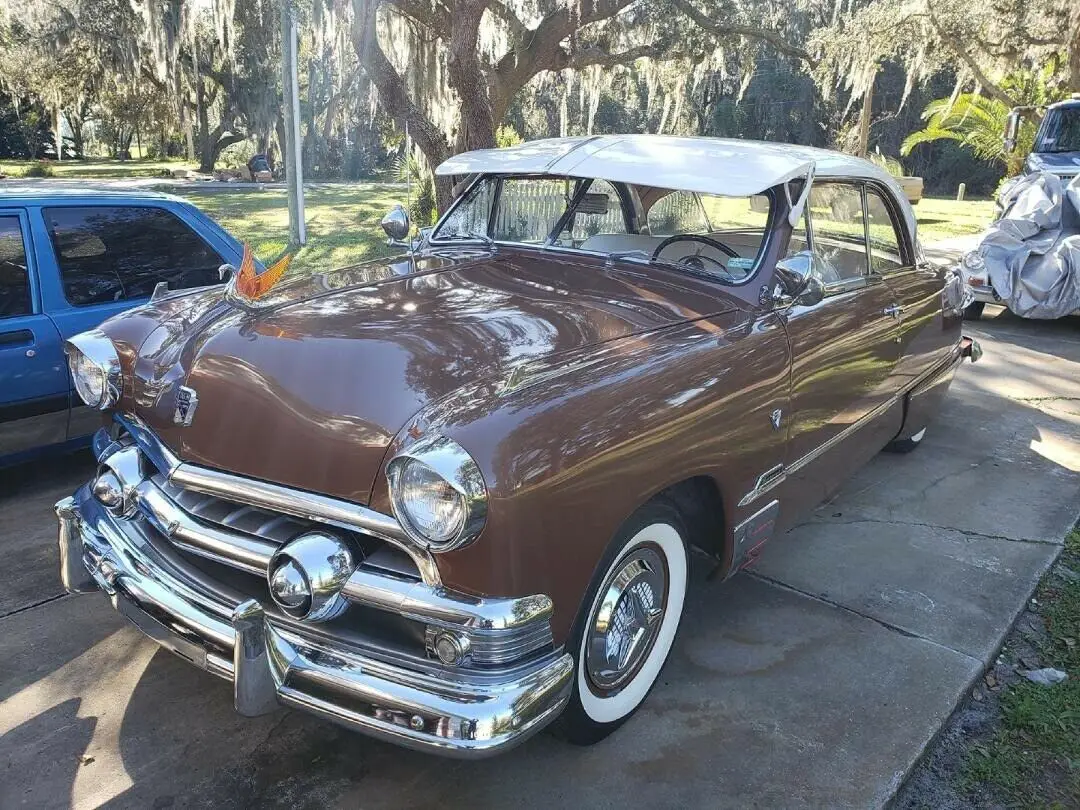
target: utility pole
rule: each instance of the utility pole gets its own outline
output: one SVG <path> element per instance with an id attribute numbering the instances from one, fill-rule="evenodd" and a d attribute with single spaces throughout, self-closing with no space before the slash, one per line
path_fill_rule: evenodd
<path id="1" fill-rule="evenodd" d="M 298 41 L 296 15 L 292 0 L 283 0 L 281 23 L 282 31 L 282 84 L 286 142 L 283 146 L 287 178 L 290 233 L 290 248 L 306 245 L 306 228 L 304 216 L 304 202 L 300 132 L 300 115 L 298 77 Z"/>

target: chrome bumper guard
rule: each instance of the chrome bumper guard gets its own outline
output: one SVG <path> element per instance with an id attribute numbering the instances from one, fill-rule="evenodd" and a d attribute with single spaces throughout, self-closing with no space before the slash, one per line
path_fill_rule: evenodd
<path id="1" fill-rule="evenodd" d="M 102 590 L 116 609 L 154 641 L 209 672 L 232 682 L 236 710 L 247 717 L 263 714 L 282 704 L 297 707 L 354 729 L 405 746 L 450 756 L 474 758 L 496 754 L 526 739 L 556 717 L 570 697 L 574 661 L 568 653 L 556 651 L 517 667 L 476 673 L 442 670 L 375 651 L 334 643 L 333 639 L 265 613 L 260 603 L 210 579 L 180 556 L 145 520 L 116 518 L 83 489 L 56 505 L 62 583 L 71 594 Z M 400 609 L 408 605 L 406 593 L 370 588 Z"/>

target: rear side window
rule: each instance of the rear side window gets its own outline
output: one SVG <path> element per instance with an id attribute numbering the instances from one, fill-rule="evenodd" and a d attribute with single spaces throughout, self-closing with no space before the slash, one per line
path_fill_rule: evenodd
<path id="1" fill-rule="evenodd" d="M 219 283 L 218 269 L 223 258 L 178 217 L 163 208 L 134 206 L 88 206 L 84 207 L 56 207 L 43 210 L 59 267 L 65 296 L 72 305 L 79 306 L 149 297 L 158 282 L 167 281 L 170 289 L 182 289 Z"/>
<path id="2" fill-rule="evenodd" d="M 854 280 L 867 275 L 869 266 L 866 245 L 866 225 L 863 213 L 862 190 L 860 186 L 843 183 L 824 183 L 812 185 L 809 197 L 813 235 L 813 252 L 823 261 L 823 280 L 826 284 Z"/>
<path id="3" fill-rule="evenodd" d="M 897 229 L 886 204 L 877 191 L 868 188 L 866 198 L 871 257 L 871 268 L 874 272 L 886 274 L 900 269 L 904 265 Z"/>
<path id="4" fill-rule="evenodd" d="M 0 318 L 29 314 L 31 310 L 27 260 L 19 218 L 15 216 L 0 216 Z"/>

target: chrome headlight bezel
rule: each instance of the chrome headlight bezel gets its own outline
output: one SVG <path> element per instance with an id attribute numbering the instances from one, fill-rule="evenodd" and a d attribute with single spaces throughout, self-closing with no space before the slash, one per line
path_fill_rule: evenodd
<path id="1" fill-rule="evenodd" d="M 102 330 L 95 329 L 75 335 L 65 343 L 64 349 L 73 383 L 79 396 L 87 406 L 101 410 L 105 410 L 116 405 L 119 401 L 122 391 L 122 374 L 119 356 L 115 346 L 110 338 Z M 101 390 L 94 393 L 80 376 L 77 369 L 77 363 L 82 358 L 99 369 L 102 376 Z"/>
<path id="2" fill-rule="evenodd" d="M 488 495 L 482 473 L 474 460 L 460 445 L 445 436 L 433 435 L 419 440 L 390 460 L 387 466 L 391 506 L 394 516 L 410 539 L 430 552 L 441 553 L 462 548 L 476 539 L 486 523 Z M 420 464 L 447 483 L 461 498 L 464 516 L 453 536 L 445 539 L 434 539 L 427 536 L 417 527 L 402 496 L 401 477 L 411 464 Z"/>

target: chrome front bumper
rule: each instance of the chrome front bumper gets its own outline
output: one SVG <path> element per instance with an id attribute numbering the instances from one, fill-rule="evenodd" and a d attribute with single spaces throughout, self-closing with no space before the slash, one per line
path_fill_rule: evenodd
<path id="1" fill-rule="evenodd" d="M 84 488 L 58 503 L 60 568 L 64 586 L 71 594 L 102 590 L 116 609 L 154 641 L 209 672 L 232 682 L 236 711 L 249 716 L 266 713 L 283 704 L 300 708 L 357 730 L 405 746 L 451 756 L 476 758 L 496 754 L 524 740 L 555 718 L 567 702 L 572 685 L 573 659 L 560 650 L 518 667 L 467 675 L 440 671 L 374 651 L 337 643 L 329 634 L 265 612 L 259 603 L 207 577 L 183 558 L 144 521 L 114 518 Z"/>

